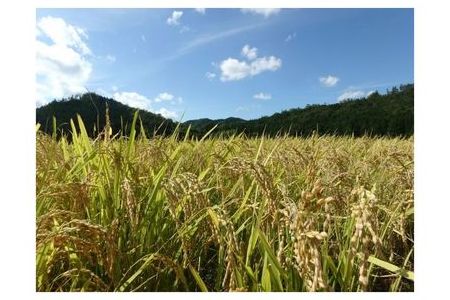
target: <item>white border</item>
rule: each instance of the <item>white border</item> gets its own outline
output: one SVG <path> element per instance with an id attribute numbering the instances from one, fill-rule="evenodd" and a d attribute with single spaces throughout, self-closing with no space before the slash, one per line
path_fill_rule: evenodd
<path id="1" fill-rule="evenodd" d="M 34 43 L 35 9 L 47 7 L 63 8 L 84 7 L 302 7 L 364 7 L 368 8 L 403 7 L 415 7 L 415 118 L 416 122 L 415 133 L 415 204 L 416 208 L 415 239 L 415 292 L 398 294 L 381 293 L 361 294 L 320 294 L 294 293 L 279 295 L 271 293 L 204 294 L 198 293 L 143 293 L 131 295 L 137 298 L 183 297 L 188 299 L 217 297 L 256 298 L 288 297 L 353 299 L 362 297 L 377 299 L 381 297 L 409 299 L 414 298 L 420 299 L 429 296 L 433 299 L 447 294 L 449 260 L 446 246 L 450 198 L 446 189 L 450 181 L 449 170 L 449 140 L 450 92 L 448 71 L 450 50 L 448 36 L 450 27 L 447 1 L 357 0 L 260 1 L 212 0 L 185 1 L 109 0 L 36 0 L 32 1 L 5 1 L 0 11 L 1 33 L 0 59 L 2 102 L 0 152 L 1 200 L 0 218 L 1 240 L 0 249 L 1 269 L 0 274 L 1 298 L 50 299 L 58 297 L 69 298 L 108 298 L 121 299 L 128 298 L 131 294 L 47 294 L 35 294 L 34 269 L 34 240 L 35 236 L 34 201 L 35 197 L 34 180 L 35 172 L 34 105 Z"/>

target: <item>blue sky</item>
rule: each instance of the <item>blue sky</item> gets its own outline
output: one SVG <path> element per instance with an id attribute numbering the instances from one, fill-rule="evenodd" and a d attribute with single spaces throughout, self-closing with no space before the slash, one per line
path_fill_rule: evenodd
<path id="1" fill-rule="evenodd" d="M 127 104 L 152 111 L 177 120 L 182 119 L 239 117 L 249 119 L 315 103 L 335 103 L 343 99 L 364 96 L 375 90 L 382 92 L 396 85 L 413 82 L 414 42 L 414 9 L 223 9 L 38 9 L 36 28 L 37 54 L 37 106 L 44 104 L 52 100 L 89 90 L 110 97 Z"/>

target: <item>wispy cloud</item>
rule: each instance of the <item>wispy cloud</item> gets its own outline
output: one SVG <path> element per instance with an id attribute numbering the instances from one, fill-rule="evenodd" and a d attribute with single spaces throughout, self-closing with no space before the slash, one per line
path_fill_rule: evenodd
<path id="1" fill-rule="evenodd" d="M 168 61 L 172 60 L 177 59 L 189 53 L 197 48 L 204 46 L 222 39 L 226 38 L 245 32 L 252 30 L 265 25 L 267 25 L 263 23 L 258 23 L 254 24 L 218 32 L 208 34 L 200 35 L 199 37 L 195 38 L 183 46 L 178 49 L 174 54 L 162 59 L 162 61 Z"/>

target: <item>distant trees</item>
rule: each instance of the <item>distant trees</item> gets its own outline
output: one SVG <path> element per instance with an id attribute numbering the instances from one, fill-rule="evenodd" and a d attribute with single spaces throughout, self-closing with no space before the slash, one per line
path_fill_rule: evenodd
<path id="1" fill-rule="evenodd" d="M 130 127 L 136 109 L 123 104 L 117 101 L 92 93 L 85 93 L 87 94 L 73 96 L 59 101 L 54 101 L 46 105 L 36 109 L 36 122 L 41 124 L 41 130 L 51 134 L 53 130 L 52 123 L 53 116 L 57 121 L 58 135 L 65 133 L 70 135 L 70 120 L 72 119 L 77 126 L 76 114 L 80 115 L 88 133 L 91 137 L 95 137 L 102 131 L 105 126 L 106 118 L 106 103 L 108 103 L 110 121 L 113 134 L 119 133 L 129 135 Z M 139 116 L 143 126 L 147 134 L 152 134 L 156 131 L 161 134 L 165 132 L 171 134 L 177 125 L 172 120 L 164 118 L 160 115 L 145 111 L 140 111 Z"/>
<path id="2" fill-rule="evenodd" d="M 280 113 L 276 113 L 271 116 L 243 122 L 226 123 L 209 123 L 205 130 L 218 124 L 216 132 L 234 130 L 238 132 L 244 132 L 249 136 L 259 135 L 263 132 L 270 135 L 283 134 L 302 136 L 309 135 L 316 131 L 318 134 L 351 135 L 359 136 L 363 135 L 392 136 L 411 136 L 414 131 L 414 84 L 407 84 L 388 90 L 386 94 L 382 95 L 377 91 L 364 98 L 353 100 L 348 100 L 334 104 L 323 105 L 313 104 L 301 109 L 297 108 L 284 111 Z"/>
<path id="3" fill-rule="evenodd" d="M 217 125 L 213 134 L 229 135 L 242 132 L 249 136 L 254 136 L 264 134 L 274 136 L 278 134 L 287 134 L 299 136 L 305 136 L 316 132 L 320 134 L 346 135 L 407 136 L 413 135 L 414 130 L 414 84 L 405 84 L 388 90 L 386 94 L 382 95 L 377 91 L 364 98 L 353 100 L 346 100 L 337 104 L 308 105 L 304 108 L 296 108 L 284 111 L 249 121 L 237 118 L 230 118 L 218 120 L 204 119 L 193 120 L 178 124 L 159 115 L 146 111 L 140 111 L 140 119 L 147 135 L 151 135 L 155 132 L 162 134 L 171 134 L 179 124 L 179 131 L 183 134 L 191 125 L 191 134 L 200 137 Z M 56 116 L 58 135 L 62 132 L 69 133 L 70 129 L 70 119 L 76 120 L 76 113 L 81 116 L 90 136 L 95 137 L 105 127 L 106 102 L 109 106 L 111 125 L 114 134 L 119 133 L 128 134 L 135 109 L 114 100 L 91 93 L 76 95 L 60 101 L 54 101 L 36 110 L 36 121 L 41 124 L 41 130 L 52 134 L 52 118 Z"/>

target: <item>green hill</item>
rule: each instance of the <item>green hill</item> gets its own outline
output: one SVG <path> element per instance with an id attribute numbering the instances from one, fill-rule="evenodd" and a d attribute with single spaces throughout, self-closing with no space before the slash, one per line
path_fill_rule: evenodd
<path id="1" fill-rule="evenodd" d="M 56 125 L 58 129 L 58 133 L 64 132 L 70 135 L 70 120 L 73 119 L 76 123 L 76 114 L 80 115 L 88 132 L 91 137 L 96 137 L 101 130 L 105 127 L 106 117 L 106 104 L 108 105 L 111 126 L 113 134 L 122 133 L 128 136 L 134 113 L 136 109 L 123 104 L 117 101 L 92 93 L 87 93 L 77 97 L 73 97 L 59 101 L 54 101 L 46 105 L 36 109 L 36 122 L 41 124 L 41 130 L 49 133 L 53 133 L 53 117 L 56 117 Z M 140 110 L 139 116 L 147 135 L 155 132 L 161 134 L 171 134 L 177 125 L 171 120 L 161 116 L 144 110 Z"/>
<path id="2" fill-rule="evenodd" d="M 242 119 L 232 118 L 218 120 L 202 119 L 185 122 L 184 125 L 189 124 L 201 135 L 217 125 L 215 132 L 231 134 L 243 132 L 250 136 L 260 135 L 264 133 L 272 136 L 287 133 L 291 135 L 310 135 L 314 131 L 320 134 L 349 135 L 361 136 L 365 134 L 383 136 L 409 136 L 413 134 L 414 128 L 414 84 L 408 84 L 396 87 L 382 95 L 376 92 L 367 97 L 353 100 L 346 100 L 335 104 L 309 105 L 304 108 L 296 108 L 260 118 L 247 121 Z"/>
<path id="3" fill-rule="evenodd" d="M 382 95 L 376 92 L 365 98 L 343 101 L 335 104 L 309 105 L 304 108 L 295 108 L 252 120 L 246 120 L 238 118 L 232 118 L 213 120 L 208 118 L 187 121 L 179 125 L 182 134 L 191 125 L 191 134 L 200 137 L 215 126 L 214 134 L 232 134 L 244 132 L 247 136 L 255 136 L 263 134 L 274 136 L 278 134 L 303 135 L 309 135 L 315 132 L 319 134 L 350 135 L 360 136 L 364 134 L 382 136 L 411 136 L 414 131 L 414 84 L 409 84 L 396 87 Z M 136 109 L 113 100 L 92 93 L 88 93 L 75 98 L 74 97 L 60 101 L 55 101 L 36 109 L 36 121 L 41 124 L 41 129 L 48 133 L 53 131 L 52 119 L 55 115 L 59 131 L 69 133 L 69 125 L 70 119 L 76 119 L 76 114 L 80 114 L 90 135 L 95 137 L 98 133 L 98 128 L 105 128 L 106 102 L 109 107 L 111 125 L 114 134 L 120 132 L 128 135 L 133 115 Z M 147 134 L 171 134 L 178 124 L 157 114 L 141 110 L 139 115 Z"/>

